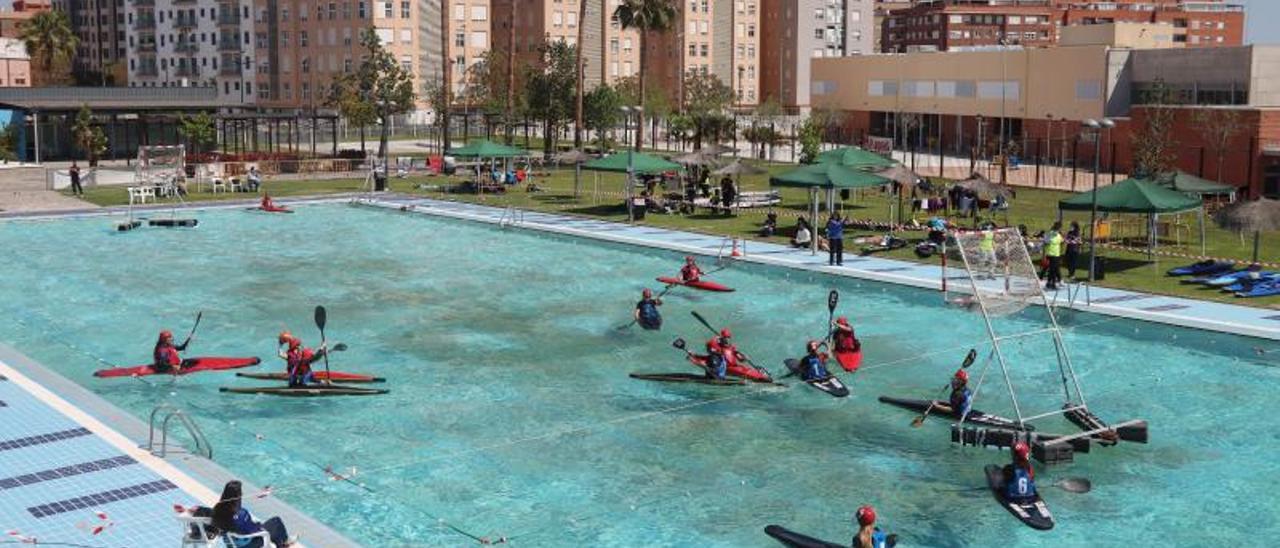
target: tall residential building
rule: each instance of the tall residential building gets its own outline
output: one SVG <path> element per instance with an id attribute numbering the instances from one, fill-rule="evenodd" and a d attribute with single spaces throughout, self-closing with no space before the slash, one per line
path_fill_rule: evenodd
<path id="1" fill-rule="evenodd" d="M 240 3 L 230 0 L 221 2 L 182 0 L 133 0 L 125 7 L 128 85 L 132 87 L 177 87 L 210 86 L 218 88 L 220 98 L 228 104 L 252 102 L 252 70 L 250 66 L 252 27 L 249 2 Z"/>
<path id="2" fill-rule="evenodd" d="M 759 100 L 760 59 L 759 52 L 762 47 L 761 13 L 765 9 L 762 0 L 689 0 L 680 2 L 679 14 L 672 29 L 665 33 L 653 35 L 645 44 L 648 49 L 646 62 L 650 85 L 658 86 L 668 91 L 673 104 L 679 104 L 683 91 L 683 73 L 699 72 L 716 76 L 735 91 L 737 102 L 740 106 L 755 105 Z"/>
<path id="3" fill-rule="evenodd" d="M 52 4 L 47 0 L 14 0 L 11 9 L 0 10 L 0 37 L 7 38 L 17 38 L 20 32 L 19 26 L 39 12 L 52 10 Z"/>
<path id="4" fill-rule="evenodd" d="M 587 3 L 587 13 L 580 14 L 580 0 L 493 0 L 495 13 L 491 40 L 493 49 L 505 53 L 514 46 L 517 70 L 539 60 L 539 47 L 547 42 L 559 40 L 576 45 L 580 24 L 584 33 L 583 53 L 584 59 L 584 75 L 588 89 L 602 82 L 613 84 L 619 79 L 637 75 L 639 68 L 639 33 L 624 29 L 613 15 L 619 0 L 593 0 Z M 513 45 L 509 32 L 515 32 Z"/>
<path id="5" fill-rule="evenodd" d="M 874 38 L 873 51 L 877 52 L 884 51 L 882 31 L 884 27 L 884 22 L 892 11 L 910 8 L 913 6 L 913 0 L 875 0 L 873 30 Z"/>
<path id="6" fill-rule="evenodd" d="M 1125 22 L 1168 23 L 1174 27 L 1173 39 L 1178 44 L 1192 47 L 1237 46 L 1243 43 L 1244 23 L 1244 7 L 1224 0 L 1115 0 L 1104 2 L 1081 0 L 937 0 L 915 2 L 912 7 L 893 11 L 883 20 L 881 51 L 887 52 L 947 50 L 952 48 L 996 45 L 1001 42 L 1035 47 L 1055 45 L 1064 26 Z"/>
<path id="7" fill-rule="evenodd" d="M 809 107 L 810 91 L 810 67 L 812 59 L 856 55 L 872 53 L 875 39 L 871 26 L 874 20 L 874 3 L 869 0 L 763 0 L 764 27 L 770 30 L 765 34 L 761 46 L 762 79 L 760 83 L 761 93 L 766 100 L 772 98 L 789 110 L 805 110 Z"/>
<path id="8" fill-rule="evenodd" d="M 68 13 L 73 32 L 80 38 L 72 70 L 82 74 L 110 75 L 119 84 L 123 84 L 126 68 L 124 64 L 126 57 L 126 1 L 132 4 L 154 5 L 156 0 L 54 0 L 53 8 Z"/>

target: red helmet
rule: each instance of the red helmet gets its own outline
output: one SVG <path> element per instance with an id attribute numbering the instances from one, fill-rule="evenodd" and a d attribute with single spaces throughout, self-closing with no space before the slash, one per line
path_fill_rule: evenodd
<path id="1" fill-rule="evenodd" d="M 278 344 L 285 344 L 290 342 L 293 338 L 292 334 L 287 330 L 283 330 L 278 336 Z"/>
<path id="2" fill-rule="evenodd" d="M 955 379 L 966 382 L 969 380 L 969 376 L 966 370 L 962 369 L 958 369 L 954 376 Z"/>
<path id="3" fill-rule="evenodd" d="M 295 337 L 291 337 L 288 341 L 289 349 L 292 350 L 299 348 L 301 345 L 301 340 Z"/>
<path id="4" fill-rule="evenodd" d="M 730 330 L 728 328 L 724 328 L 719 332 L 720 337 L 725 338 L 725 339 L 732 338 L 732 334 Z"/>
<path id="5" fill-rule="evenodd" d="M 860 526 L 865 526 L 874 524 L 876 517 L 875 509 L 869 505 L 864 505 L 857 510 L 855 514 L 855 519 Z"/>
<path id="6" fill-rule="evenodd" d="M 1015 460 L 1020 461 L 1027 461 L 1030 452 L 1030 448 L 1025 442 L 1019 441 L 1012 446 L 1012 454 Z"/>
<path id="7" fill-rule="evenodd" d="M 642 295 L 644 298 L 648 298 L 652 297 L 652 292 L 650 289 L 646 288 L 642 290 Z"/>
<path id="8" fill-rule="evenodd" d="M 849 321 L 846 316 L 842 316 L 837 318 L 836 323 L 842 326 L 849 327 Z"/>
<path id="9" fill-rule="evenodd" d="M 159 334 L 159 340 L 172 340 L 173 336 L 172 332 L 169 330 L 162 330 Z"/>

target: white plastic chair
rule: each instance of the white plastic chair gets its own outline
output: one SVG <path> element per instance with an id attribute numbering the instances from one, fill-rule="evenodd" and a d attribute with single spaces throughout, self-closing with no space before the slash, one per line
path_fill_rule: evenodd
<path id="1" fill-rule="evenodd" d="M 154 188 L 147 186 L 138 186 L 136 187 L 127 187 L 130 203 L 131 204 L 138 203 L 145 204 L 149 198 L 154 202 L 155 196 Z"/>
<path id="2" fill-rule="evenodd" d="M 241 180 L 237 177 L 230 177 L 228 183 L 231 191 L 236 192 L 240 192 L 244 189 Z"/>
<path id="3" fill-rule="evenodd" d="M 264 530 L 253 534 L 243 535 L 228 532 L 219 536 L 212 527 L 212 519 L 208 517 L 196 517 L 186 513 L 175 516 L 183 528 L 181 548 L 233 548 L 241 543 L 257 539 L 261 540 L 262 548 L 277 548 L 270 538 L 270 534 Z"/>
<path id="4" fill-rule="evenodd" d="M 228 192 L 228 188 L 222 177 L 216 176 L 210 177 L 212 192 L 216 193 L 220 191 L 224 192 Z"/>

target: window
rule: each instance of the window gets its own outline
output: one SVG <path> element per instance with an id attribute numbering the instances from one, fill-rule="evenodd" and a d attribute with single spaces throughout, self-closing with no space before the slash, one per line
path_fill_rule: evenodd
<path id="1" fill-rule="evenodd" d="M 393 6 L 392 2 L 388 1 L 383 3 L 383 18 L 393 18 Z"/>
<path id="2" fill-rule="evenodd" d="M 1075 96 L 1076 100 L 1085 101 L 1100 100 L 1102 95 L 1102 82 L 1094 80 L 1085 80 L 1081 81 L 1077 81 L 1075 85 Z"/>
<path id="3" fill-rule="evenodd" d="M 352 33 L 350 28 L 343 28 L 343 46 L 350 46 L 352 43 Z"/>
<path id="4" fill-rule="evenodd" d="M 412 31 L 409 29 L 400 29 L 400 40 L 402 44 L 412 44 Z M 331 33 L 334 29 L 330 29 Z"/>
<path id="5" fill-rule="evenodd" d="M 634 74 L 633 65 L 631 61 L 625 61 L 623 64 L 623 72 L 624 72 L 623 76 L 630 76 Z"/>
<path id="6" fill-rule="evenodd" d="M 632 38 L 624 38 L 623 43 L 623 50 L 627 52 L 632 51 Z"/>
<path id="7" fill-rule="evenodd" d="M 613 77 L 619 77 L 619 64 L 616 60 L 610 63 L 610 75 Z"/>
<path id="8" fill-rule="evenodd" d="M 962 15 L 953 14 L 949 16 L 949 23 L 956 24 L 960 24 L 964 23 L 964 16 Z"/>
<path id="9" fill-rule="evenodd" d="M 552 22 L 554 26 L 562 26 L 563 22 L 563 12 L 559 11 L 553 12 Z"/>
<path id="10" fill-rule="evenodd" d="M 358 19 L 366 19 L 366 5 L 365 0 L 361 0 L 357 3 L 358 15 Z"/>
<path id="11" fill-rule="evenodd" d="M 401 18 L 406 19 L 410 18 L 411 14 L 410 9 L 411 4 L 407 1 L 403 1 L 400 3 L 401 11 Z"/>
<path id="12" fill-rule="evenodd" d="M 571 11 L 567 13 L 567 26 L 571 28 L 576 28 L 577 24 L 577 13 Z"/>
<path id="13" fill-rule="evenodd" d="M 619 41 L 616 37 L 610 39 L 610 52 L 614 54 L 619 53 L 620 49 L 620 45 Z"/>
<path id="14" fill-rule="evenodd" d="M 307 21 L 309 17 L 309 7 L 304 3 L 299 6 L 298 13 L 298 19 L 301 21 Z"/>
<path id="15" fill-rule="evenodd" d="M 471 43 L 472 47 L 480 48 L 484 48 L 488 46 L 488 35 L 487 31 L 473 31 L 471 34 Z"/>
<path id="16" fill-rule="evenodd" d="M 287 22 L 289 19 L 289 11 L 288 7 L 283 7 L 280 11 L 280 20 L 283 22 Z"/>
<path id="17" fill-rule="evenodd" d="M 824 55 L 824 50 L 820 48 L 818 48 L 813 50 L 812 54 L 812 58 L 822 58 Z"/>
<path id="18" fill-rule="evenodd" d="M 308 47 L 309 41 L 308 32 L 304 30 L 299 32 L 298 42 L 300 47 Z"/>
<path id="19" fill-rule="evenodd" d="M 488 19 L 487 10 L 487 6 L 474 6 L 472 9 L 472 13 L 471 17 L 472 21 L 485 21 Z"/>
<path id="20" fill-rule="evenodd" d="M 454 44 L 455 47 L 465 47 L 466 42 L 465 33 L 458 32 L 460 33 L 455 33 Z"/>
<path id="21" fill-rule="evenodd" d="M 825 35 L 825 30 L 822 28 L 818 28 L 814 30 L 814 38 L 818 40 L 824 39 Z"/>
<path id="22" fill-rule="evenodd" d="M 1008 81 L 1004 82 L 996 81 L 983 81 L 977 83 L 977 94 L 979 99 L 1015 101 L 1019 99 L 1020 84 L 1016 81 Z"/>
<path id="23" fill-rule="evenodd" d="M 466 8 L 465 4 L 457 3 L 454 5 L 453 12 L 454 20 L 459 21 L 464 21 L 466 16 L 465 17 Z"/>

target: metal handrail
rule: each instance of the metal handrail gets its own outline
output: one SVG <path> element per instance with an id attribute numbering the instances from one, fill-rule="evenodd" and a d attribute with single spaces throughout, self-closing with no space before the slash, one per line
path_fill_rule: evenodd
<path id="1" fill-rule="evenodd" d="M 147 448 L 152 454 L 164 458 L 167 454 L 168 429 L 170 420 L 177 417 L 179 422 L 186 428 L 195 445 L 195 453 L 203 455 L 205 458 L 212 459 L 213 455 L 212 448 L 203 432 L 187 414 L 175 406 L 165 403 L 154 407 L 149 418 L 149 434 Z M 160 432 L 161 438 L 158 453 L 155 445 L 156 425 L 156 417 L 163 412 L 160 424 Z"/>

